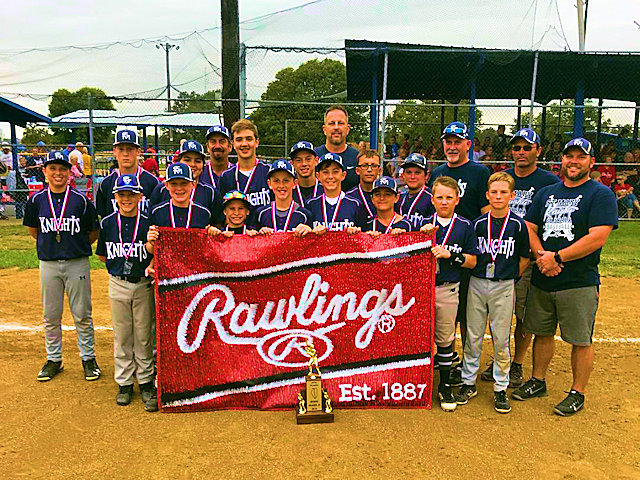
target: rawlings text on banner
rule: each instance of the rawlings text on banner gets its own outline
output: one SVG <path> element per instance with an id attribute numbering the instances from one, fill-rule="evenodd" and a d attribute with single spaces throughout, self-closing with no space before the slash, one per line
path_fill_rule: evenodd
<path id="1" fill-rule="evenodd" d="M 256 237 L 238 235 L 228 238 L 210 239 L 202 230 L 162 229 L 156 247 L 158 379 L 162 409 L 172 411 L 183 411 L 228 408 L 249 408 L 272 409 L 293 407 L 304 384 L 308 358 L 303 348 L 307 338 L 311 338 L 317 351 L 324 384 L 336 407 L 431 407 L 434 279 L 434 261 L 430 251 L 431 237 L 421 233 L 411 233 L 392 237 L 386 234 L 374 240 L 365 234 L 351 235 L 341 232 L 295 238 L 290 232 Z"/>

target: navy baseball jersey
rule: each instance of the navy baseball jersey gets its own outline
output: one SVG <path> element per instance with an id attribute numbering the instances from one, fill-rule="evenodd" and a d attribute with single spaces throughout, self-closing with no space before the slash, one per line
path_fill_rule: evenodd
<path id="1" fill-rule="evenodd" d="M 300 207 L 297 203 L 293 202 L 289 210 L 283 211 L 276 208 L 273 202 L 268 206 L 260 208 L 257 213 L 255 223 L 258 230 L 263 227 L 268 227 L 278 231 L 291 231 L 301 224 L 305 224 L 311 227 L 313 226 L 312 219 L 312 214 L 307 209 Z"/>
<path id="2" fill-rule="evenodd" d="M 211 222 L 218 225 L 222 223 L 224 219 L 222 211 L 222 198 L 219 192 L 208 184 L 199 182 L 203 177 L 201 175 L 195 187 L 192 199 L 196 203 L 207 208 L 211 213 Z M 150 202 L 150 210 L 156 206 L 169 200 L 170 196 L 169 192 L 164 184 L 158 184 L 152 194 Z"/>
<path id="3" fill-rule="evenodd" d="M 211 213 L 207 208 L 191 201 L 189 208 L 174 206 L 171 201 L 167 201 L 154 207 L 151 212 L 150 219 L 151 225 L 176 228 L 191 228 L 202 229 L 207 227 L 211 221 Z"/>
<path id="4" fill-rule="evenodd" d="M 414 230 L 419 230 L 420 227 L 426 223 L 428 219 L 434 214 L 435 210 L 432 203 L 432 195 L 425 186 L 417 194 L 412 195 L 407 192 L 402 193 L 399 200 L 395 206 L 396 211 L 404 216 L 411 224 Z"/>
<path id="5" fill-rule="evenodd" d="M 375 216 L 372 218 L 367 220 L 367 221 L 362 229 L 363 232 L 372 231 L 377 231 L 383 233 L 387 233 L 391 230 L 397 228 L 403 229 L 408 232 L 413 231 L 412 225 L 405 219 L 398 216 L 395 220 L 391 225 L 383 225 Z"/>
<path id="6" fill-rule="evenodd" d="M 457 167 L 450 167 L 445 163 L 435 168 L 432 172 L 429 182 L 431 188 L 436 177 L 447 176 L 454 178 L 458 183 L 460 191 L 460 201 L 454 212 L 465 218 L 474 219 L 480 216 L 482 208 L 488 205 L 488 201 L 486 197 L 487 187 L 487 182 L 490 175 L 490 170 L 486 167 L 477 163 L 469 161 L 462 165 Z"/>
<path id="7" fill-rule="evenodd" d="M 376 215 L 376 210 L 373 204 L 372 199 L 372 192 L 368 192 L 363 190 L 359 184 L 357 186 L 345 193 L 347 196 L 356 200 L 359 201 L 363 209 L 362 214 L 366 219 L 367 221 L 372 219 Z"/>
<path id="8" fill-rule="evenodd" d="M 435 235 L 435 240 L 438 245 L 442 246 L 453 253 L 460 253 L 472 255 L 478 255 L 479 253 L 476 235 L 471 222 L 467 219 L 456 214 L 445 227 L 437 218 L 430 217 L 426 223 L 431 223 L 439 227 Z M 445 283 L 455 283 L 460 282 L 463 269 L 461 266 L 454 264 L 448 259 L 439 259 L 436 277 L 436 285 L 441 285 Z"/>
<path id="9" fill-rule="evenodd" d="M 589 179 L 586 183 L 576 187 L 567 187 L 562 182 L 545 187 L 537 193 L 524 219 L 538 226 L 538 234 L 544 250 L 556 252 L 573 244 L 588 234 L 591 227 L 610 225 L 615 229 L 618 225 L 618 213 L 615 195 L 610 189 L 599 183 Z M 557 291 L 596 285 L 600 283 L 598 268 L 601 250 L 601 248 L 580 259 L 566 262 L 560 274 L 554 277 L 547 277 L 540 273 L 538 268 L 533 269 L 532 284 L 545 291 Z"/>
<path id="10" fill-rule="evenodd" d="M 524 218 L 529 207 L 537 191 L 544 187 L 561 181 L 559 177 L 548 171 L 541 168 L 537 168 L 529 175 L 525 177 L 518 177 L 513 168 L 504 171 L 513 177 L 515 181 L 515 197 L 510 203 L 510 207 L 511 211 L 522 218 Z"/>
<path id="11" fill-rule="evenodd" d="M 203 170 L 199 178 L 198 177 L 198 182 L 213 187 L 214 189 L 218 189 L 219 181 L 219 177 L 213 169 L 210 163 L 206 162 L 204 166 Z"/>
<path id="12" fill-rule="evenodd" d="M 88 233 L 99 228 L 95 207 L 86 197 L 76 190 L 69 187 L 62 193 L 53 193 L 46 187 L 31 197 L 26 204 L 23 221 L 23 225 L 38 229 L 37 246 L 37 252 L 39 260 L 68 260 L 93 255 Z"/>
<path id="13" fill-rule="evenodd" d="M 111 275 L 138 277 L 144 277 L 146 268 L 152 260 L 152 255 L 147 250 L 145 245 L 150 224 L 149 218 L 140 212 L 139 217 L 130 217 L 122 216 L 116 211 L 101 220 L 101 229 L 95 254 L 106 257 L 106 268 Z"/>
<path id="14" fill-rule="evenodd" d="M 320 225 L 326 225 L 328 230 L 333 231 L 341 231 L 350 226 L 354 226 L 363 227 L 367 219 L 362 217 L 362 208 L 360 202 L 346 196 L 342 191 L 335 204 L 328 202 L 324 194 L 309 201 L 306 208 L 311 212 L 313 219 L 313 227 Z"/>
<path id="15" fill-rule="evenodd" d="M 111 213 L 118 210 L 114 195 L 112 191 L 116 180 L 120 175 L 119 169 L 115 169 L 111 174 L 104 179 L 98 188 L 96 195 L 96 207 L 97 213 L 100 218 L 104 218 Z M 160 181 L 153 175 L 140 167 L 139 166 L 136 175 L 142 188 L 144 197 L 141 201 L 139 206 L 142 212 L 146 214 L 149 212 L 150 200 L 153 192 Z"/>
<path id="16" fill-rule="evenodd" d="M 476 266 L 471 273 L 474 277 L 494 280 L 504 280 L 515 279 L 519 277 L 519 265 L 520 257 L 528 258 L 530 254 L 528 230 L 522 218 L 510 212 L 505 218 L 490 217 L 490 226 L 488 223 L 490 214 L 484 214 L 475 220 L 473 224 L 478 242 L 479 253 Z"/>
<path id="17" fill-rule="evenodd" d="M 315 186 L 311 187 L 302 187 L 298 185 L 293 191 L 293 200 L 301 206 L 306 208 L 306 206 L 309 200 L 323 194 L 324 190 L 321 184 L 316 180 Z"/>
<path id="18" fill-rule="evenodd" d="M 342 157 L 344 167 L 347 173 L 345 179 L 342 183 L 342 189 L 345 193 L 359 184 L 359 177 L 356 173 L 355 170 L 357 163 L 357 157 L 360 151 L 348 145 L 345 151 L 336 153 Z M 316 156 L 320 157 L 329 152 L 324 144 L 315 148 Z"/>
<path id="19" fill-rule="evenodd" d="M 237 165 L 233 165 L 220 176 L 219 187 L 220 192 L 223 196 L 228 192 L 234 190 L 240 191 L 246 194 L 248 200 L 255 209 L 264 206 L 269 205 L 271 201 L 271 195 L 267 183 L 267 174 L 270 168 L 259 160 L 253 170 L 247 175 L 239 171 Z"/>

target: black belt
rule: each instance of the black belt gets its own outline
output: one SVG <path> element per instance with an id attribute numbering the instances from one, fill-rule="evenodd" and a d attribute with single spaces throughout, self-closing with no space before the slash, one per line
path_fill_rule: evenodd
<path id="1" fill-rule="evenodd" d="M 127 282 L 132 283 L 138 283 L 146 277 L 142 277 L 138 276 L 136 277 L 130 276 L 126 276 L 114 275 L 114 277 Z"/>

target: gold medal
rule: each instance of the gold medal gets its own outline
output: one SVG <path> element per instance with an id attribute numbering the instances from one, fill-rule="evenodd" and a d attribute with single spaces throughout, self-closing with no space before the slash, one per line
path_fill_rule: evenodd
<path id="1" fill-rule="evenodd" d="M 59 244 L 61 241 L 61 237 L 60 232 L 57 232 L 56 235 L 56 240 Z"/>

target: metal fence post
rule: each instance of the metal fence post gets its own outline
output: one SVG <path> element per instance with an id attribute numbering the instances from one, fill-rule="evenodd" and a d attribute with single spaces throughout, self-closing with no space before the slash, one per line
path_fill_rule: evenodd
<path id="1" fill-rule="evenodd" d="M 576 90 L 574 107 L 573 124 L 573 137 L 582 137 L 584 134 L 584 107 L 585 85 L 583 80 L 579 80 L 577 84 Z"/>
<path id="2" fill-rule="evenodd" d="M 388 76 L 388 49 L 385 49 L 383 76 L 382 106 L 381 134 L 381 162 L 384 157 L 385 146 L 386 132 L 386 104 L 387 98 Z"/>
<path id="3" fill-rule="evenodd" d="M 637 102 L 635 103 L 634 112 L 634 122 L 632 144 L 634 146 L 638 145 L 638 131 L 640 116 L 640 110 Z"/>
<path id="4" fill-rule="evenodd" d="M 240 112 L 240 118 L 246 118 L 246 105 L 247 101 L 246 84 L 247 79 L 246 60 L 246 47 L 245 43 L 240 43 L 240 49 L 239 62 L 240 60 L 239 71 L 240 75 L 239 76 Z M 285 154 L 286 157 L 286 151 Z"/>
<path id="5" fill-rule="evenodd" d="M 372 53 L 371 82 L 371 93 L 370 116 L 370 136 L 369 143 L 371 148 L 377 149 L 378 139 L 378 134 L 379 122 L 377 104 L 377 74 L 379 53 L 377 49 Z"/>
<path id="6" fill-rule="evenodd" d="M 91 186 L 94 200 L 96 195 L 95 168 L 95 161 L 96 159 L 94 145 L 93 117 L 92 94 L 88 92 L 87 97 L 87 107 L 89 115 L 89 153 L 91 157 L 91 172 L 92 186 Z"/>
<path id="7" fill-rule="evenodd" d="M 533 128 L 534 107 L 536 88 L 537 76 L 539 56 L 539 51 L 535 52 L 534 60 L 533 73 L 531 93 L 530 103 L 530 107 L 529 128 Z"/>
<path id="8" fill-rule="evenodd" d="M 288 127 L 289 119 L 285 119 L 284 144 L 285 142 L 284 149 L 284 158 L 288 158 L 288 154 L 287 149 L 289 144 L 288 137 Z"/>
<path id="9" fill-rule="evenodd" d="M 475 79 L 471 81 L 470 90 L 469 124 L 469 132 L 471 144 L 468 154 L 470 159 L 473 159 L 474 149 L 475 134 L 476 112 L 476 108 L 475 104 L 476 100 L 476 83 Z"/>

